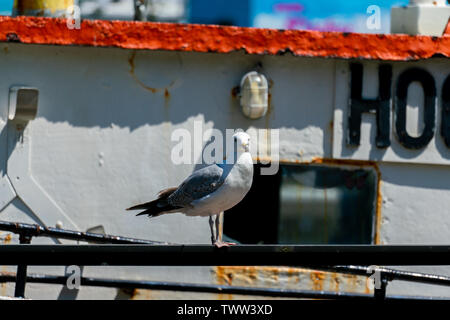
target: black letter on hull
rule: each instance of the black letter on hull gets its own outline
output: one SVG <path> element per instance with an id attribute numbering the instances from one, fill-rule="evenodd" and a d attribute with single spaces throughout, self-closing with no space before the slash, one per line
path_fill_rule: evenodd
<path id="1" fill-rule="evenodd" d="M 358 146 L 360 143 L 360 134 L 362 113 L 376 113 L 377 121 L 377 127 L 376 146 L 379 148 L 386 148 L 390 146 L 390 105 L 391 95 L 392 73 L 392 67 L 389 65 L 381 65 L 379 68 L 379 96 L 375 99 L 362 99 L 363 77 L 363 65 L 354 63 L 350 65 L 351 75 L 351 88 L 350 111 L 348 137 L 348 145 Z"/>
<path id="2" fill-rule="evenodd" d="M 435 117 L 436 91 L 434 78 L 425 70 L 417 68 L 413 68 L 405 71 L 399 76 L 396 95 L 395 111 L 396 119 L 395 123 L 396 127 L 396 132 L 400 143 L 405 147 L 411 149 L 420 149 L 426 147 L 433 137 L 435 130 Z M 422 135 L 419 137 L 411 137 L 406 130 L 406 120 L 407 98 L 408 89 L 411 83 L 416 81 L 419 82 L 423 87 L 425 99 L 424 104 L 424 118 L 425 126 Z"/>

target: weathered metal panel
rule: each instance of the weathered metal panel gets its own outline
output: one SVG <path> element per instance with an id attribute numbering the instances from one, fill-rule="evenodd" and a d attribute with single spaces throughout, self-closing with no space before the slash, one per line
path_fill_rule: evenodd
<path id="1" fill-rule="evenodd" d="M 381 126 L 376 121 L 379 111 L 370 113 L 362 113 L 361 137 L 358 145 L 349 145 L 351 105 L 350 99 L 351 95 L 352 77 L 350 67 L 353 62 L 338 62 L 336 70 L 336 97 L 334 122 L 333 157 L 337 158 L 391 162 L 399 162 L 449 165 L 450 161 L 450 146 L 446 146 L 444 131 L 447 135 L 448 128 L 443 124 L 444 100 L 444 89 L 443 84 L 450 75 L 450 65 L 446 59 L 434 59 L 426 61 L 404 63 L 366 62 L 362 64 L 363 74 L 362 89 L 363 99 L 377 99 L 379 86 L 384 80 L 379 77 L 378 70 L 383 64 L 392 67 L 388 119 L 383 120 L 391 144 L 386 147 L 377 146 L 377 131 Z M 430 76 L 429 82 L 435 86 L 435 95 L 429 107 L 424 106 L 425 95 L 422 86 L 417 81 L 413 81 L 408 87 L 408 92 L 406 104 L 406 119 L 402 121 L 397 112 L 400 105 L 398 95 L 400 75 L 404 75 L 411 70 L 421 70 Z M 431 140 L 421 145 L 408 145 L 402 142 L 397 124 L 406 123 L 407 134 L 417 139 L 424 134 L 424 124 L 427 120 L 425 108 L 434 110 L 429 120 L 433 130 Z"/>
<path id="2" fill-rule="evenodd" d="M 100 223 L 109 234 L 182 243 L 209 243 L 207 219 L 170 215 L 151 220 L 137 217 L 123 210 L 133 204 L 152 199 L 161 188 L 178 185 L 198 164 L 175 165 L 170 160 L 172 146 L 171 133 L 178 128 L 187 128 L 192 134 L 199 123 L 203 129 L 215 128 L 223 131 L 228 128 L 257 129 L 280 129 L 279 158 L 282 163 L 306 163 L 339 166 L 369 167 L 376 171 L 378 179 L 376 243 L 392 244 L 407 243 L 448 243 L 450 231 L 448 214 L 450 170 L 448 166 L 449 152 L 440 135 L 440 106 L 436 105 L 436 128 L 434 140 L 422 151 L 402 150 L 390 131 L 392 146 L 384 152 L 374 145 L 374 117 L 369 115 L 361 128 L 361 145 L 357 150 L 347 147 L 345 138 L 349 93 L 348 66 L 353 62 L 362 63 L 364 68 L 363 97 L 375 97 L 378 91 L 377 66 L 382 63 L 393 65 L 393 93 L 399 73 L 415 66 L 428 70 L 436 82 L 437 99 L 440 99 L 443 81 L 450 71 L 447 59 L 435 59 L 406 63 L 380 60 L 426 59 L 438 53 L 448 57 L 448 38 L 331 34 L 262 30 L 229 28 L 85 21 L 80 35 L 68 32 L 64 23 L 49 19 L 0 18 L 0 39 L 23 42 L 0 44 L 0 93 L 0 148 L 4 151 L 0 157 L 0 171 L 11 183 L 12 189 L 7 186 L 0 219 L 44 224 L 50 226 L 62 221 L 64 227 L 85 230 Z M 281 273 L 279 287 L 342 289 L 366 293 L 366 284 L 349 277 L 295 270 L 293 280 L 289 270 L 178 268 L 88 267 L 83 270 L 84 275 L 108 277 L 207 283 L 226 283 L 230 273 L 237 277 L 233 283 L 246 284 L 250 271 L 252 284 L 259 285 L 276 283 L 274 273 Z M 249 120 L 241 112 L 235 90 L 243 75 L 259 66 L 270 82 L 270 106 L 268 114 L 259 120 Z M 7 121 L 8 91 L 14 85 L 32 86 L 40 90 L 37 118 L 21 128 Z M 55 298 L 61 295 L 96 298 L 115 298 L 123 295 L 112 289 L 83 288 L 76 295 L 53 286 L 31 285 L 27 289 L 28 297 Z M 422 289 L 421 285 L 397 283 L 387 293 L 407 293 Z M 201 296 L 162 292 L 141 294 L 151 298 L 187 298 Z M 29 272 L 63 274 L 62 268 L 33 268 Z M 426 294 L 435 295 L 448 294 L 430 286 Z M 376 61 L 332 59 L 333 53 L 339 58 L 368 58 Z M 42 36 L 50 30 L 62 36 L 57 39 Z M 419 113 L 412 112 L 415 118 L 407 123 L 413 131 Z M 0 294 L 11 294 L 12 286 L 0 287 Z M 448 268 L 436 269 L 436 273 L 449 274 Z M 35 239 L 32 243 L 49 243 L 49 239 Z M 49 44 L 70 44 L 87 46 L 54 46 Z M 166 42 L 152 41 L 163 35 Z M 135 50 L 133 49 L 163 49 L 167 51 Z M 294 52 L 281 55 L 279 50 Z M 420 93 L 411 100 L 421 100 Z M 17 244 L 17 237 L 7 240 Z M 110 37 L 116 31 L 120 31 L 116 37 Z"/>

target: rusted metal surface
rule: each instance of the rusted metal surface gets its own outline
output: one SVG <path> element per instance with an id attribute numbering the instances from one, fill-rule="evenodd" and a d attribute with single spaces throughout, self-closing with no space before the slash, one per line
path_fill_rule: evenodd
<path id="1" fill-rule="evenodd" d="M 354 293 L 321 291 L 290 289 L 279 289 L 270 287 L 257 287 L 239 286 L 181 283 L 153 281 L 135 281 L 84 277 L 80 279 L 81 286 L 91 286 L 115 288 L 121 288 L 121 297 L 127 299 L 132 299 L 139 298 L 140 295 L 145 295 L 148 300 L 151 296 L 151 293 L 155 291 L 176 291 L 181 293 L 190 292 L 194 292 L 206 294 L 218 294 L 223 293 L 229 295 L 255 296 L 273 298 L 339 299 L 373 299 L 373 295 Z M 31 274 L 27 276 L 27 281 L 31 283 L 52 284 L 66 284 L 67 279 L 63 276 L 46 275 L 36 274 Z M 0 273 L 0 282 L 11 282 L 16 280 L 16 275 L 12 273 Z"/>
<path id="2" fill-rule="evenodd" d="M 98 278 L 82 277 L 79 282 L 83 286 L 91 286 L 115 288 L 120 288 L 118 294 L 121 299 L 150 298 L 152 294 L 158 291 L 187 292 L 194 292 L 206 294 L 219 294 L 219 296 L 230 300 L 236 298 L 235 295 L 244 296 L 259 296 L 275 298 L 294 298 L 341 299 L 363 298 L 367 299 L 380 298 L 375 291 L 374 295 L 369 292 L 356 292 L 351 286 L 355 283 L 360 285 L 368 282 L 364 279 L 368 276 L 366 267 L 350 266 L 336 267 L 343 275 L 339 278 L 333 273 L 303 269 L 262 267 L 258 268 L 246 267 L 240 267 L 226 268 L 218 267 L 217 271 L 226 276 L 225 284 L 212 285 L 208 284 L 186 283 Z M 446 286 L 450 286 L 450 278 L 395 270 L 384 268 L 379 268 L 386 285 L 392 280 L 417 281 L 427 283 L 432 283 Z M 27 282 L 46 284 L 66 284 L 67 280 L 66 276 L 61 276 L 37 274 L 29 274 L 26 278 Z M 4 283 L 17 281 L 17 275 L 11 272 L 0 272 L 0 283 Z M 303 282 L 308 282 L 308 275 L 312 282 L 313 290 L 302 288 Z M 265 273 L 269 280 L 263 281 L 258 280 L 258 273 Z M 279 283 L 286 285 L 280 288 Z M 230 277 L 236 277 L 232 281 Z"/>
<path id="3" fill-rule="evenodd" d="M 11 233 L 7 233 L 5 234 L 2 232 L 0 232 L 0 245 L 7 244 L 11 243 L 12 238 L 12 234 Z M 4 297 L 7 296 L 7 284 L 5 283 L 1 283 L 0 286 L 0 297 Z M 0 273 L 5 274 L 3 273 L 7 273 L 7 267 L 5 266 L 0 266 Z"/>
<path id="4" fill-rule="evenodd" d="M 123 280 L 99 278 L 83 277 L 80 280 L 82 286 L 90 286 L 116 288 L 120 288 L 117 298 L 126 299 L 134 299 L 144 295 L 147 299 L 151 298 L 153 292 L 163 291 L 180 292 L 178 293 L 194 292 L 204 294 L 212 294 L 223 293 L 233 298 L 235 296 L 247 297 L 256 296 L 268 298 L 331 299 L 360 299 L 371 300 L 375 298 L 372 294 L 360 293 L 338 292 L 319 290 L 321 291 L 294 289 L 285 289 L 262 287 L 219 285 L 184 283 L 149 281 Z M 57 284 L 62 285 L 66 284 L 67 279 L 63 276 L 46 275 L 38 274 L 31 274 L 27 276 L 27 281 L 31 283 L 50 284 Z M 12 282 L 16 280 L 16 275 L 13 273 L 0 273 L 0 282 Z M 427 297 L 401 296 L 391 296 L 387 299 L 418 299 L 422 300 L 431 298 Z M 181 298 L 185 297 L 184 294 Z"/>
<path id="5" fill-rule="evenodd" d="M 367 294 L 371 293 L 366 282 L 366 277 L 362 276 L 347 274 L 342 274 L 325 271 L 312 270 L 303 268 L 283 267 L 251 266 L 219 266 L 212 269 L 218 285 L 253 286 L 267 286 L 284 289 L 296 289 L 300 288 L 318 291 L 337 292 L 350 292 L 362 294 Z M 220 294 L 218 299 L 227 300 L 235 298 L 228 294 Z"/>
<path id="6" fill-rule="evenodd" d="M 450 37 L 446 35 L 439 37 L 399 35 L 385 35 L 291 30 L 281 30 L 201 25 L 116 21 L 83 20 L 79 30 L 69 30 L 65 19 L 33 17 L 0 17 L 0 41 L 7 42 L 13 39 L 17 42 L 32 44 L 77 45 L 101 47 L 115 47 L 128 49 L 164 50 L 175 51 L 227 53 L 242 50 L 249 54 L 259 54 L 278 55 L 288 53 L 298 56 L 353 59 L 354 58 L 400 61 L 426 59 L 436 56 L 450 57 Z"/>

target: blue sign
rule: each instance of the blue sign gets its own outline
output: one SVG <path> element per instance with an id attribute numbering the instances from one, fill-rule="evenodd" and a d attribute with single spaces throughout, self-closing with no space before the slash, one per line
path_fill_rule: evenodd
<path id="1" fill-rule="evenodd" d="M 264 28 L 309 30 L 375 33 L 390 33 L 390 11 L 392 6 L 403 6 L 408 4 L 410 0 L 190 0 L 190 23 L 220 24 Z"/>
<path id="2" fill-rule="evenodd" d="M 409 4 L 409 0 L 300 0 L 294 1 L 284 0 L 253 0 L 252 5 L 253 12 L 252 21 L 252 25 L 256 27 L 267 28 L 330 31 L 384 33 L 389 33 L 390 29 L 390 11 L 392 6 L 400 6 Z"/>
<path id="3" fill-rule="evenodd" d="M 0 15 L 11 15 L 12 11 L 13 5 L 14 0 L 0 0 Z"/>

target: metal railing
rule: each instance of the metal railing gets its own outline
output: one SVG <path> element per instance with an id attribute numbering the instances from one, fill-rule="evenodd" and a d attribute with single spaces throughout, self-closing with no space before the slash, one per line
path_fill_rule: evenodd
<path id="1" fill-rule="evenodd" d="M 126 237 L 94 233 L 86 232 L 82 232 L 50 227 L 43 227 L 39 225 L 13 222 L 0 221 L 0 230 L 7 231 L 20 235 L 21 243 L 26 243 L 30 239 L 34 237 L 46 237 L 70 240 L 91 242 L 94 243 L 128 244 L 145 244 L 166 245 L 170 243 L 164 242 L 146 240 Z"/>
<path id="2" fill-rule="evenodd" d="M 286 266 L 299 267 L 338 273 L 344 273 L 370 277 L 376 270 L 381 286 L 374 288 L 374 295 L 360 294 L 353 293 L 242 287 L 217 285 L 206 285 L 163 282 L 89 278 L 81 278 L 81 285 L 126 288 L 203 292 L 303 298 L 342 299 L 401 299 L 414 297 L 391 296 L 386 297 L 386 289 L 389 282 L 397 280 L 423 283 L 434 285 L 450 286 L 450 277 L 398 270 L 382 267 L 373 268 L 374 265 L 450 265 L 450 246 L 394 246 L 372 245 L 243 245 L 219 248 L 209 245 L 177 245 L 153 241 L 51 228 L 46 228 L 35 225 L 0 221 L 0 230 L 18 233 L 21 245 L 0 245 L 0 265 L 17 265 L 17 274 L 0 274 L 0 282 L 16 282 L 15 297 L 24 297 L 26 282 L 64 284 L 68 278 L 62 276 L 42 275 L 27 275 L 27 265 L 79 265 L 176 266 Z M 91 242 L 104 244 L 86 245 L 28 245 L 33 237 L 41 236 Z M 429 299 L 426 297 L 415 297 L 419 299 Z"/>

